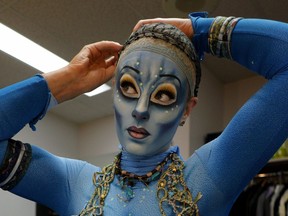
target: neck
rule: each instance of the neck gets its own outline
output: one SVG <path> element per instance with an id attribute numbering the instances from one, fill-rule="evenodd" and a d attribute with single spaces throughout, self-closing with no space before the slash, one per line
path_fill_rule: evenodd
<path id="1" fill-rule="evenodd" d="M 177 153 L 179 156 L 179 150 L 178 146 L 171 146 L 168 150 L 160 154 L 155 155 L 151 156 L 140 156 L 131 154 L 124 150 L 122 152 L 120 166 L 121 164 L 121 169 L 138 175 L 144 175 L 152 170 L 160 163 L 171 153 Z"/>

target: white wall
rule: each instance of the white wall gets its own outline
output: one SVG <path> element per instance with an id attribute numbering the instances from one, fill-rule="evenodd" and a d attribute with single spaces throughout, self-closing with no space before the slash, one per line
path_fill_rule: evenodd
<path id="1" fill-rule="evenodd" d="M 66 157 L 78 157 L 78 145 L 79 141 L 78 134 L 78 125 L 70 122 L 56 115 L 51 113 L 47 113 L 45 117 L 36 124 L 36 131 L 33 131 L 27 126 L 20 131 L 14 138 L 22 141 L 23 142 L 27 142 L 33 144 L 33 143 L 40 147 L 44 148 L 54 154 L 60 155 Z"/>
<path id="2" fill-rule="evenodd" d="M 103 118 L 81 125 L 79 129 L 79 141 L 81 148 L 79 148 L 79 157 L 84 160 L 101 167 L 113 161 L 114 155 L 118 150 L 118 141 L 116 131 L 114 124 L 114 116 L 108 116 Z"/>
<path id="3" fill-rule="evenodd" d="M 34 132 L 27 126 L 20 131 L 14 138 L 25 142 L 37 144 L 38 146 L 42 147 L 55 154 L 68 157 L 77 157 L 78 139 L 78 129 L 77 125 L 71 123 L 54 115 L 48 113 L 43 120 L 39 121 L 36 126 L 38 131 Z M 6 216 L 32 216 L 36 215 L 36 207 L 35 203 L 24 199 L 5 191 L 0 190 L 0 203 L 1 215 Z"/>
<path id="4" fill-rule="evenodd" d="M 266 83 L 266 81 L 263 77 L 257 76 L 253 76 L 253 77 L 245 79 L 235 82 L 227 84 L 224 87 L 224 111 L 223 120 L 224 126 L 228 124 L 228 123 L 231 119 L 246 101 L 262 86 Z"/>
<path id="5" fill-rule="evenodd" d="M 191 115 L 190 120 L 190 154 L 191 154 L 202 145 L 204 144 L 204 140 L 206 135 L 210 133 L 218 132 L 223 130 L 223 94 L 224 92 L 223 83 L 207 70 L 203 64 L 202 66 L 202 77 L 199 90 L 198 103 Z"/>
<path id="6" fill-rule="evenodd" d="M 36 206 L 34 202 L 27 200 L 12 194 L 6 191 L 2 191 L 1 189 L 0 194 L 0 206 L 1 216 L 35 216 L 36 214 Z"/>

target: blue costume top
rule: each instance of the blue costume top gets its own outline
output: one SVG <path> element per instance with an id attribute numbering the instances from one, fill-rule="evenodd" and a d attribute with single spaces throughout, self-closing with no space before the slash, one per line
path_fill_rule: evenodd
<path id="1" fill-rule="evenodd" d="M 200 191 L 203 196 L 198 203 L 199 211 L 201 216 L 212 216 L 228 215 L 232 204 L 248 182 L 266 163 L 270 159 L 287 137 L 288 133 L 288 63 L 286 53 L 288 49 L 288 25 L 284 23 L 266 20 L 254 19 L 241 19 L 233 30 L 231 49 L 232 58 L 238 63 L 263 76 L 269 80 L 238 112 L 219 137 L 197 150 L 185 163 L 186 167 L 184 171 L 185 180 L 194 198 Z M 21 170 L 27 170 L 19 182 L 3 170 L 4 165 L 0 165 L 0 183 L 8 179 L 10 186 L 0 185 L 5 189 L 28 199 L 44 204 L 62 215 L 78 215 L 94 192 L 94 186 L 92 182 L 93 173 L 100 170 L 100 168 L 86 162 L 55 156 L 36 146 L 29 147 L 20 143 L 9 141 L 19 156 L 13 159 L 17 165 L 20 155 L 23 160 L 30 161 L 29 167 L 19 166 L 19 171 L 11 170 L 16 175 L 21 176 Z M 6 88 L 0 90 L 0 161 L 9 154 L 5 156 L 8 140 L 28 123 L 32 125 L 45 114 L 50 98 L 50 93 L 45 80 L 40 76 L 36 76 Z M 123 197 L 123 191 L 120 187 L 117 177 L 110 186 L 110 190 L 105 200 L 104 215 L 160 215 L 156 191 L 157 181 L 151 182 L 148 187 L 141 183 L 134 185 L 135 197 L 128 202 Z M 167 152 L 150 158 L 144 157 L 136 157 L 124 152 L 122 156 L 121 166 L 125 170 L 138 174 L 142 174 L 152 169 L 171 152 L 179 153 L 177 147 L 171 147 Z M 195 35 L 193 41 L 200 56 L 204 52 L 209 53 L 208 38 L 209 29 L 214 19 L 210 18 L 191 17 Z M 145 160 L 150 161 L 148 169 L 138 168 Z M 174 215 L 168 208 L 167 215 Z M 32 152 L 32 156 L 28 153 Z"/>

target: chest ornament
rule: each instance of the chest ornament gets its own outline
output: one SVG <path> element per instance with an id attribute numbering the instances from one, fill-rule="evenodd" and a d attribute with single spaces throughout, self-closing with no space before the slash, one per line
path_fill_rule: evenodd
<path id="1" fill-rule="evenodd" d="M 171 207 L 176 216 L 198 216 L 199 214 L 197 203 L 203 195 L 199 192 L 194 200 L 192 195 L 184 180 L 184 175 L 183 171 L 185 167 L 183 162 L 176 153 L 171 153 L 160 163 L 156 167 L 156 168 L 144 175 L 137 175 L 121 169 L 120 165 L 121 157 L 121 152 L 115 158 L 113 163 L 103 168 L 101 172 L 94 173 L 93 178 L 93 183 L 95 186 L 94 192 L 85 207 L 78 216 L 104 216 L 104 209 L 105 199 L 109 193 L 110 185 L 116 175 L 119 180 L 121 188 L 125 192 L 126 196 L 125 198 L 119 197 L 127 202 L 134 198 L 135 194 L 134 195 L 133 187 L 137 182 L 141 182 L 147 186 L 148 186 L 150 182 L 158 180 L 157 187 L 157 195 L 161 216 L 166 216 L 165 209 Z M 165 171 L 164 168 L 168 162 L 170 163 Z"/>

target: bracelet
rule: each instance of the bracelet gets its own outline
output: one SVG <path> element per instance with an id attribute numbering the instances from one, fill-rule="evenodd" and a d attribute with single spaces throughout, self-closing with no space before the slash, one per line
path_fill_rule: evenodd
<path id="1" fill-rule="evenodd" d="M 32 150 L 30 144 L 22 143 L 22 142 L 9 139 L 8 141 L 7 152 L 6 150 L 5 156 L 1 164 L 0 165 L 0 174 L 1 172 L 0 181 L 0 187 L 4 190 L 11 190 L 22 178 L 25 174 L 27 170 L 31 160 L 32 156 Z"/>
<path id="2" fill-rule="evenodd" d="M 233 17 L 227 17 L 219 16 L 214 19 L 214 20 L 209 30 L 209 33 L 208 42 L 211 54 L 220 57 L 224 57 L 230 59 L 232 59 L 231 50 L 231 37 L 233 30 L 240 19 L 242 19 L 241 17 L 237 18 Z"/>

